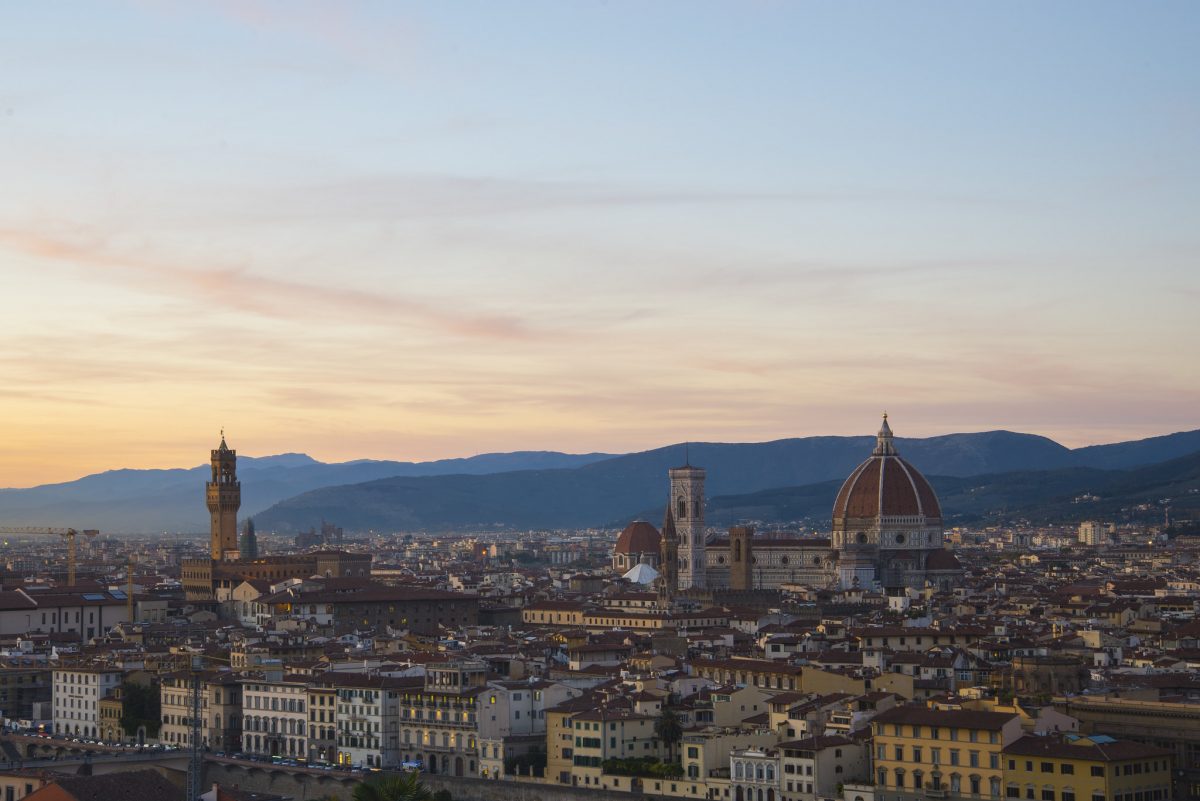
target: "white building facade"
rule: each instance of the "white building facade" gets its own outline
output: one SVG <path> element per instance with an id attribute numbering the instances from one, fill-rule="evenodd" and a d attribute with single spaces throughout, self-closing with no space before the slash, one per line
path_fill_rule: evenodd
<path id="1" fill-rule="evenodd" d="M 276 681 L 247 681 L 243 687 L 243 731 L 242 740 L 243 750 L 248 754 L 308 759 L 308 741 L 307 682 L 304 678 L 286 677 Z"/>
<path id="2" fill-rule="evenodd" d="M 124 675 L 121 671 L 81 668 L 61 668 L 53 670 L 52 697 L 52 711 L 53 729 L 55 733 L 94 738 L 98 737 L 100 720 L 99 701 L 121 684 Z"/>

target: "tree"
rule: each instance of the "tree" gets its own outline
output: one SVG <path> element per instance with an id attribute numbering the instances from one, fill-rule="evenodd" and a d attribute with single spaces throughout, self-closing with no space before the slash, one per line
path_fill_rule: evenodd
<path id="1" fill-rule="evenodd" d="M 504 769 L 506 774 L 543 776 L 547 762 L 546 751 L 536 748 L 529 752 L 516 756 L 508 757 L 505 761 Z"/>
<path id="2" fill-rule="evenodd" d="M 412 771 L 397 775 L 389 775 L 355 786 L 352 797 L 354 801 L 432 801 L 433 795 L 420 779 L 418 772 Z"/>
<path id="3" fill-rule="evenodd" d="M 161 722 L 161 700 L 159 688 L 156 684 L 150 686 L 129 682 L 122 685 L 123 714 L 119 722 L 124 733 L 129 736 L 136 736 L 138 728 L 144 726 L 148 737 L 157 737 Z"/>
<path id="4" fill-rule="evenodd" d="M 671 709 L 664 705 L 659 717 L 656 721 L 654 728 L 655 734 L 667 747 L 669 756 L 674 753 L 674 747 L 682 738 L 683 731 L 677 714 Z"/>

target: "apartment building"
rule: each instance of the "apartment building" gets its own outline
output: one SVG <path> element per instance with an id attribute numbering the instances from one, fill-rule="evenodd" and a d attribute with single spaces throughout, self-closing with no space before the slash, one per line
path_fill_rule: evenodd
<path id="1" fill-rule="evenodd" d="M 158 739 L 161 743 L 183 747 L 191 745 L 191 724 L 193 708 L 192 674 L 185 672 L 176 672 L 162 675 L 159 682 L 161 720 Z"/>
<path id="2" fill-rule="evenodd" d="M 573 779 L 575 729 L 573 719 L 575 715 L 595 708 L 600 702 L 599 698 L 591 694 L 585 694 L 546 709 L 546 742 L 547 764 L 545 775 L 549 782 L 562 785 L 571 785 L 575 783 Z"/>
<path id="3" fill-rule="evenodd" d="M 734 749 L 730 755 L 730 778 L 733 801 L 778 801 L 780 794 L 781 771 L 780 754 L 778 748 L 758 747 L 751 747 L 744 749 Z"/>
<path id="4" fill-rule="evenodd" d="M 572 784 L 596 788 L 612 787 L 612 777 L 604 777 L 601 766 L 608 759 L 661 758 L 664 752 L 653 728 L 658 716 L 626 708 L 598 708 L 575 714 L 571 719 L 574 735 Z"/>
<path id="5" fill-rule="evenodd" d="M 6 717 L 13 719 L 27 719 L 32 717 L 32 710 L 35 703 L 52 701 L 52 679 L 50 671 L 43 667 L 26 667 L 6 665 L 0 668 L 0 708 Z"/>
<path id="6" fill-rule="evenodd" d="M 202 686 L 202 728 L 203 745 L 214 751 L 232 753 L 242 751 L 243 721 L 243 686 L 238 676 L 229 671 L 206 676 Z"/>
<path id="7" fill-rule="evenodd" d="M 335 763 L 337 758 L 337 732 L 336 719 L 337 693 L 335 688 L 322 683 L 307 685 L 308 727 L 308 760 L 312 763 Z"/>
<path id="8" fill-rule="evenodd" d="M 838 735 L 813 737 L 785 742 L 779 745 L 783 801 L 813 801 L 838 795 L 838 787 L 848 781 L 867 780 L 870 775 L 869 746 L 863 742 Z"/>
<path id="9" fill-rule="evenodd" d="M 478 733 L 481 699 L 486 693 L 490 696 L 497 694 L 486 689 L 488 669 L 486 663 L 471 660 L 426 665 L 424 683 L 400 695 L 399 727 L 400 731 L 400 753 L 403 760 L 421 762 L 428 772 L 461 776 L 478 776 L 480 771 Z"/>
<path id="10" fill-rule="evenodd" d="M 531 679 L 523 681 L 492 681 L 479 697 L 480 701 L 477 717 L 477 730 L 479 753 L 479 775 L 485 778 L 496 778 L 503 775 L 506 760 L 538 750 L 545 751 L 547 726 L 546 710 L 582 694 L 582 690 L 559 683 L 542 680 Z"/>
<path id="11" fill-rule="evenodd" d="M 84 667 L 54 668 L 52 678 L 52 720 L 55 733 L 97 738 L 101 727 L 100 700 L 109 695 L 123 681 L 123 671 Z"/>
<path id="12" fill-rule="evenodd" d="M 694 675 L 709 679 L 720 684 L 751 686 L 779 691 L 799 691 L 804 689 L 802 677 L 805 671 L 803 667 L 790 665 L 767 659 L 740 659 L 729 659 L 696 660 L 692 665 Z"/>
<path id="13" fill-rule="evenodd" d="M 1036 799 L 1040 801 L 1164 801 L 1171 798 L 1173 755 L 1170 750 L 1131 741 L 1120 741 L 1104 735 L 1083 736 L 1067 734 L 1040 736 L 1026 735 L 1007 745 L 1003 750 L 1005 765 L 1004 785 L 1006 798 Z"/>
<path id="14" fill-rule="evenodd" d="M 242 692 L 241 679 L 232 672 L 207 671 L 200 674 L 200 699 L 201 745 L 214 751 L 231 752 L 242 750 Z M 193 700 L 192 677 L 191 672 L 181 671 L 161 676 L 159 682 L 161 721 L 159 742 L 187 748 L 191 743 Z"/>
<path id="15" fill-rule="evenodd" d="M 764 728 L 753 731 L 725 729 L 684 734 L 681 746 L 681 766 L 688 781 L 709 783 L 717 779 L 729 780 L 731 755 L 734 751 L 755 748 L 763 749 L 774 746 L 778 738 L 775 732 Z M 709 798 L 714 797 L 710 791 Z"/>
<path id="16" fill-rule="evenodd" d="M 930 792 L 940 797 L 959 798 L 1000 797 L 1004 779 L 1002 749 L 1022 735 L 1020 716 L 1011 713 L 901 706 L 882 712 L 872 720 L 875 780 L 880 793 L 877 801 L 907 801 L 927 798 Z"/>
<path id="17" fill-rule="evenodd" d="M 243 750 L 248 754 L 308 759 L 308 679 L 302 676 L 293 675 L 274 680 L 248 680 L 242 686 L 243 718 Z"/>
<path id="18" fill-rule="evenodd" d="M 336 764 L 383 768 L 394 768 L 411 757 L 402 756 L 400 735 L 401 699 L 419 697 L 424 681 L 420 678 L 397 678 L 351 673 L 327 674 L 326 682 L 336 693 L 335 721 L 336 725 Z"/>
<path id="19" fill-rule="evenodd" d="M 100 719 L 100 726 L 99 737 L 103 742 L 112 743 L 122 743 L 128 740 L 121 725 L 121 719 L 124 713 L 123 686 L 118 686 L 98 701 L 98 708 Z"/>

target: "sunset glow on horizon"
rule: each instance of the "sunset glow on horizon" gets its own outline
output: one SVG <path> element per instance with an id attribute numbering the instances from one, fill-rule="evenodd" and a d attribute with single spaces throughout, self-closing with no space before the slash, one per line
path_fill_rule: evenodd
<path id="1" fill-rule="evenodd" d="M 820 4 L 798 3 L 198 3 L 140 0 L 105 8 L 40 3 L 9 9 L 0 36 L 0 65 L 19 80 L 0 85 L 0 279 L 4 288 L 0 366 L 0 487 L 30 486 L 120 467 L 188 467 L 205 462 L 223 427 L 239 455 L 300 451 L 327 462 L 363 458 L 417 461 L 510 450 L 629 452 L 690 441 L 761 441 L 801 435 L 872 435 L 885 408 L 900 438 L 999 429 L 1044 435 L 1072 447 L 1200 428 L 1200 365 L 1191 350 L 1200 330 L 1200 160 L 1200 7 L 1193 3 Z"/>

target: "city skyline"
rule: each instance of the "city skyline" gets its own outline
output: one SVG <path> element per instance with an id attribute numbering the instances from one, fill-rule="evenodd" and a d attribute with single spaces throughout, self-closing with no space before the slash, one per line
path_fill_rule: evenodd
<path id="1" fill-rule="evenodd" d="M 507 450 L 636 451 L 687 440 L 758 441 L 806 435 L 871 435 L 884 408 L 905 438 L 998 428 L 1045 435 L 1073 447 L 1197 429 L 1200 369 L 1186 349 L 1197 333 L 1196 126 L 1200 119 L 1200 12 L 1192 3 L 1157 3 L 1154 12 L 1120 3 L 823 6 L 773 3 L 453 5 L 142 2 L 117 4 L 79 25 L 71 3 L 10 11 L 0 62 L 22 81 L 0 88 L 0 276 L 6 286 L 0 364 L 0 487 L 27 486 L 120 467 L 190 467 L 224 427 L 242 454 L 303 451 L 323 461 L 368 458 L 420 461 Z"/>

